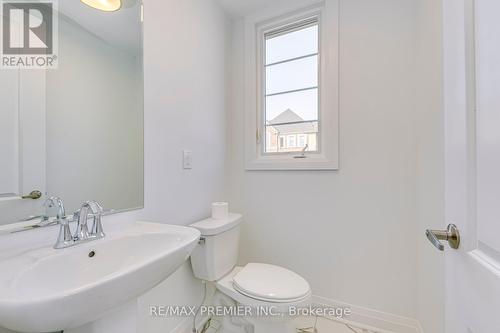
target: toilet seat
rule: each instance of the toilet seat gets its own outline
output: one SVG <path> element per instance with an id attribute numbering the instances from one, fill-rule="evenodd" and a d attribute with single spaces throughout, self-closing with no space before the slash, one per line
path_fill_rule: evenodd
<path id="1" fill-rule="evenodd" d="M 289 270 L 282 267 L 268 264 L 258 263 L 249 263 L 233 276 L 233 285 L 235 290 L 246 296 L 259 300 L 267 302 L 283 303 L 287 303 L 299 301 L 310 295 L 310 287 L 307 281 L 299 275 Z"/>
<path id="2" fill-rule="evenodd" d="M 243 294 L 234 287 L 233 277 L 239 273 L 244 267 L 237 266 L 229 273 L 221 279 L 216 281 L 215 284 L 216 288 L 224 294 L 228 296 L 240 304 L 247 306 L 264 308 L 265 307 L 273 307 L 279 312 L 288 312 L 289 306 L 301 307 L 308 306 L 310 303 L 312 294 L 310 290 L 303 298 L 287 301 L 278 302 L 275 300 L 271 301 L 262 300 Z"/>
<path id="3" fill-rule="evenodd" d="M 241 271 L 245 272 L 235 279 L 242 281 L 242 277 L 249 276 L 253 273 L 260 272 L 264 270 L 264 274 L 268 274 L 273 271 L 283 273 L 283 276 L 291 277 L 286 273 L 291 273 L 297 277 L 298 275 L 283 268 L 275 266 L 269 267 L 261 266 L 262 264 L 250 264 L 249 267 L 236 267 L 230 272 L 219 280 L 215 281 L 215 286 L 219 292 L 235 302 L 239 307 L 240 305 L 256 309 L 261 309 L 268 310 L 278 315 L 245 316 L 243 319 L 252 325 L 255 333 L 285 333 L 296 332 L 294 322 L 290 316 L 290 308 L 303 308 L 311 305 L 311 292 L 306 281 L 306 287 L 301 283 L 297 285 L 301 287 L 298 289 L 288 288 L 288 295 L 298 295 L 302 293 L 304 289 L 307 289 L 307 293 L 302 297 L 295 299 L 276 299 L 272 297 L 261 297 L 257 295 L 260 299 L 250 295 L 246 295 L 237 289 L 234 279 Z M 269 281 L 269 275 L 258 277 L 263 285 L 265 280 L 273 284 L 281 282 L 273 277 Z M 229 306 L 233 303 L 224 301 L 218 305 Z M 255 295 L 255 291 L 252 287 L 253 294 Z M 250 269 L 245 273 L 246 268 Z"/>
<path id="4" fill-rule="evenodd" d="M 307 293 L 301 297 L 294 299 L 288 299 L 278 300 L 270 298 L 264 299 L 259 299 L 250 295 L 246 295 L 239 290 L 236 289 L 233 279 L 239 272 L 245 268 L 237 266 L 232 271 L 222 278 L 214 283 L 217 289 L 234 300 L 243 305 L 257 307 L 273 307 L 279 311 L 287 312 L 290 306 L 302 307 L 310 305 L 311 293 L 310 288 Z M 308 283 L 307 286 L 309 288 Z"/>

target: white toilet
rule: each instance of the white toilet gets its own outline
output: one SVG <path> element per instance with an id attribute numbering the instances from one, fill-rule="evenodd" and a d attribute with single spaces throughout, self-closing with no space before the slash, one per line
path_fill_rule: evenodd
<path id="1" fill-rule="evenodd" d="M 229 214 L 227 218 L 221 219 L 210 218 L 191 225 L 199 230 L 202 236 L 200 243 L 191 255 L 191 261 L 195 277 L 203 280 L 214 282 L 217 289 L 239 305 L 256 309 L 267 309 L 272 315 L 268 316 L 258 315 L 246 316 L 242 319 L 253 327 L 253 333 L 296 333 L 292 320 L 288 315 L 290 307 L 304 307 L 310 305 L 311 293 L 310 286 L 306 280 L 294 272 L 278 266 L 258 263 L 250 263 L 243 267 L 236 267 L 239 243 L 240 227 L 242 220 L 242 214 Z"/>

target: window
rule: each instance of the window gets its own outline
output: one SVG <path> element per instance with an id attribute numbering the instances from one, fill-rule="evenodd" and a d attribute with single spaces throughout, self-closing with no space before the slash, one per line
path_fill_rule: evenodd
<path id="1" fill-rule="evenodd" d="M 265 65 L 262 69 L 264 80 L 265 101 L 264 106 L 266 133 L 277 132 L 288 135 L 287 150 L 278 149 L 272 142 L 266 143 L 264 149 L 266 153 L 286 153 L 302 151 L 305 145 L 296 145 L 296 135 L 318 135 L 319 99 L 318 65 L 319 53 L 319 25 L 317 16 L 264 33 L 264 49 Z M 308 152 L 318 152 L 318 145 L 306 147 Z"/>
<path id="2" fill-rule="evenodd" d="M 322 4 L 288 12 L 268 12 L 246 19 L 245 28 L 245 105 L 246 113 L 245 138 L 246 170 L 315 170 L 324 169 L 335 170 L 338 166 L 338 0 L 325 0 Z"/>
<path id="3" fill-rule="evenodd" d="M 298 137 L 298 141 L 297 146 L 302 149 L 307 145 L 307 136 L 304 134 L 299 134 Z"/>
<path id="4" fill-rule="evenodd" d="M 283 148 L 285 148 L 285 138 L 284 136 L 280 136 L 280 144 L 278 148 L 278 149 Z"/>

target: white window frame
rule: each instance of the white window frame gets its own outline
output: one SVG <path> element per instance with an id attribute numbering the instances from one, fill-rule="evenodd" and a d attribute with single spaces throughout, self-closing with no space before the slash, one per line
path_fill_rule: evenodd
<path id="1" fill-rule="evenodd" d="M 307 5 L 287 9 L 271 10 L 245 19 L 245 146 L 246 170 L 337 170 L 339 166 L 339 81 L 338 22 L 339 4 L 338 0 L 326 0 L 322 1 L 307 1 Z M 288 25 L 314 16 L 318 17 L 319 27 L 319 92 L 319 125 L 320 131 L 318 137 L 321 148 L 318 152 L 310 152 L 305 154 L 306 158 L 297 158 L 298 153 L 282 154 L 269 154 L 264 152 L 263 138 L 265 138 L 265 132 L 263 90 L 263 74 L 264 62 L 263 53 L 265 32 L 278 27 Z"/>

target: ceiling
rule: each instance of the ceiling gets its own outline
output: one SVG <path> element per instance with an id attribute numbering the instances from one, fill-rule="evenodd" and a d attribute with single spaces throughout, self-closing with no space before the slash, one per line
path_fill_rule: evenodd
<path id="1" fill-rule="evenodd" d="M 268 7 L 273 7 L 282 4 L 290 3 L 293 0 L 216 0 L 224 9 L 227 13 L 233 17 L 242 17 L 257 11 L 261 10 Z"/>
<path id="2" fill-rule="evenodd" d="M 138 0 L 124 2 L 123 8 L 114 12 L 104 12 L 90 7 L 84 4 L 79 0 L 65 0 L 58 2 L 58 8 L 59 12 L 85 29 L 111 45 L 125 51 L 135 54 L 142 53 L 142 24 L 140 20 L 140 5 Z"/>

